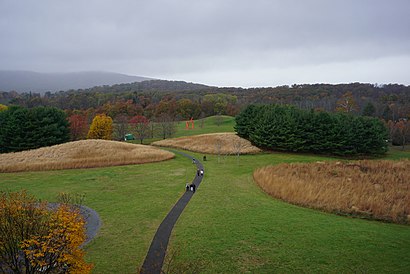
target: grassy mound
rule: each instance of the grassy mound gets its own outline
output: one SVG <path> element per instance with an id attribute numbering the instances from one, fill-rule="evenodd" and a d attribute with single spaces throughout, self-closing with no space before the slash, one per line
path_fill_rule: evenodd
<path id="1" fill-rule="evenodd" d="M 4 154 L 0 154 L 0 172 L 38 171 L 43 170 L 71 169 L 101 167 L 134 164 L 138 164 L 161 161 L 170 159 L 174 157 L 173 153 L 153 147 L 142 145 L 138 145 L 112 141 L 102 140 L 83 140 L 73 142 L 21 152 Z"/>
<path id="2" fill-rule="evenodd" d="M 261 188 L 272 196 L 295 204 L 327 211 L 359 216 L 367 218 L 404 223 L 410 223 L 410 190 L 408 182 L 410 181 L 410 161 L 405 159 L 400 161 L 360 161 L 351 163 L 331 162 L 319 162 L 312 164 L 284 164 L 257 169 L 254 173 L 254 178 Z"/>
<path id="3" fill-rule="evenodd" d="M 254 154 L 260 152 L 259 148 L 252 146 L 250 142 L 244 139 L 239 137 L 233 133 L 213 133 L 211 134 L 206 134 L 169 139 L 159 141 L 152 143 L 152 145 L 159 146 L 169 147 L 187 150 L 201 153 L 212 154 Z"/>

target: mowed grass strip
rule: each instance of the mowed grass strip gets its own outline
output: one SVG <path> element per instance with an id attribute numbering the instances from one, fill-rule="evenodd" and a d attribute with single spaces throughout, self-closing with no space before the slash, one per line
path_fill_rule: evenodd
<path id="1" fill-rule="evenodd" d="M 88 168 L 146 163 L 162 161 L 170 159 L 174 157 L 173 153 L 150 146 L 132 144 L 120 142 L 103 140 L 82 140 L 43 148 L 15 153 L 0 154 L 0 172 L 9 172 L 32 171 L 48 170 L 69 169 Z"/>
<path id="2" fill-rule="evenodd" d="M 260 168 L 255 171 L 253 177 L 260 187 L 271 196 L 294 204 L 342 214 L 356 215 L 362 217 L 399 223 L 410 223 L 410 160 L 390 161 L 372 161 L 366 160 L 351 162 L 322 162 L 307 164 L 284 164 Z"/>
<path id="3" fill-rule="evenodd" d="M 163 140 L 152 143 L 155 146 L 159 146 L 168 147 L 209 154 L 221 154 L 225 155 L 236 154 L 252 154 L 259 153 L 261 150 L 251 144 L 248 140 L 241 138 L 234 133 L 227 132 L 229 133 L 218 133 L 204 134 Z"/>

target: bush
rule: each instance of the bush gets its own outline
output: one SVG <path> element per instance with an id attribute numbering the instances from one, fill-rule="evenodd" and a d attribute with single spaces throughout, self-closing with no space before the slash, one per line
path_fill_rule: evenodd
<path id="1" fill-rule="evenodd" d="M 57 209 L 49 209 L 47 203 L 39 203 L 32 197 L 23 192 L 15 193 L 0 193 L 0 272 L 5 273 L 89 273 L 92 266 L 84 262 L 84 253 L 79 246 L 85 242 L 85 234 L 84 221 L 78 210 L 72 208 L 65 204 L 61 204 Z"/>
<path id="2" fill-rule="evenodd" d="M 346 156 L 376 154 L 384 154 L 387 150 L 387 144 L 385 140 L 388 138 L 388 132 L 382 122 L 375 118 L 356 116 L 350 114 L 340 113 L 332 114 L 332 113 L 308 111 L 298 109 L 292 106 L 266 105 L 258 106 L 250 105 L 236 117 L 236 124 L 235 129 L 238 135 L 249 140 L 256 146 L 268 149 L 277 150 L 299 152 L 308 152 Z"/>

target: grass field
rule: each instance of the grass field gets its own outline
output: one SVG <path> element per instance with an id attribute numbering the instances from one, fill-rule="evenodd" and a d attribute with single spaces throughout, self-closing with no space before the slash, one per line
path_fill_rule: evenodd
<path id="1" fill-rule="evenodd" d="M 203 119 L 195 120 L 195 125 L 194 129 L 190 128 L 191 129 L 186 129 L 186 125 L 184 121 L 178 123 L 177 130 L 175 137 L 188 136 L 203 134 L 223 132 L 234 132 L 235 118 L 231 116 L 226 116 L 220 115 L 222 116 L 214 116 L 208 117 Z"/>
<path id="2" fill-rule="evenodd" d="M 265 153 L 258 155 L 241 156 L 238 164 L 236 157 L 225 157 L 218 163 L 216 156 L 209 158 L 205 165 L 205 179 L 177 223 L 170 242 L 170 248 L 177 253 L 173 266 L 179 267 L 190 258 L 194 258 L 204 273 L 233 273 L 242 272 L 265 273 L 274 271 L 283 272 L 405 272 L 410 268 L 410 227 L 406 226 L 346 218 L 295 206 L 273 199 L 266 194 L 253 182 L 252 173 L 255 168 L 284 162 L 307 162 L 327 159 L 322 157 L 294 154 Z M 102 218 L 103 224 L 97 238 L 86 247 L 87 259 L 95 264 L 95 273 L 135 273 L 145 256 L 152 238 L 159 224 L 184 190 L 185 182 L 193 177 L 196 168 L 189 161 L 178 155 L 173 160 L 152 164 L 79 170 L 72 170 L 41 172 L 28 172 L 13 174 L 0 174 L 1 190 L 18 190 L 23 188 L 42 199 L 54 200 L 58 192 L 86 193 L 85 204 L 97 210 Z M 198 158 L 202 155 L 192 153 Z"/>
<path id="3" fill-rule="evenodd" d="M 256 156 L 251 155 L 241 156 L 239 166 L 233 157 L 228 157 L 222 164 L 213 159 L 205 163 L 205 179 L 178 222 L 171 239 L 171 248 L 179 255 L 178 264 L 182 264 L 192 258 L 199 261 L 205 273 L 238 273 L 307 272 L 311 273 L 324 272 L 338 273 L 345 272 L 361 272 L 384 273 L 390 272 L 403 273 L 410 269 L 410 226 L 405 226 L 343 217 L 295 206 L 273 199 L 266 194 L 253 182 L 252 171 L 259 166 L 288 162 L 303 162 L 325 160 L 325 158 L 284 154 L 264 154 Z M 177 249 L 183 247 L 182 251 Z"/>
<path id="4" fill-rule="evenodd" d="M 152 164 L 89 169 L 11 173 L 0 173 L 0 191 L 12 191 L 24 189 L 38 198 L 56 202 L 57 193 L 64 192 L 86 195 L 84 204 L 96 210 L 102 219 L 102 226 L 96 238 L 86 247 L 87 259 L 95 264 L 95 273 L 136 273 L 137 266 L 141 263 L 145 256 L 154 233 L 164 217 L 185 190 L 185 181 L 193 178 L 196 169 L 190 162 L 178 155 L 173 160 Z"/>
<path id="5" fill-rule="evenodd" d="M 201 273 L 240 273 L 305 272 L 312 273 L 323 272 L 338 273 L 342 272 L 407 273 L 410 268 L 410 226 L 348 218 L 288 204 L 272 198 L 261 190 L 253 181 L 252 174 L 256 168 L 282 163 L 326 161 L 335 159 L 318 156 L 278 153 L 262 153 L 257 155 L 243 155 L 238 159 L 234 156 L 222 157 L 219 162 L 216 156 L 209 156 L 205 163 L 205 176 L 203 182 L 176 224 L 170 242 L 170 253 L 175 255 L 171 268 L 183 269 L 188 261 L 194 261 Z M 95 264 L 94 273 L 135 273 L 142 263 L 154 234 L 160 223 L 184 191 L 185 182 L 193 178 L 196 170 L 187 158 L 177 155 L 173 160 L 150 164 L 90 169 L 10 173 L 0 173 L 0 190 L 7 191 L 25 189 L 40 198 L 55 201 L 58 192 L 86 193 L 85 205 L 94 209 L 100 214 L 103 223 L 97 238 L 86 246 L 87 260 Z M 222 132 L 232 130 L 234 120 L 227 120 L 225 127 L 203 128 L 201 132 L 186 131 L 182 128 L 178 134 L 189 134 L 210 133 L 220 128 Z M 393 150 L 386 157 L 391 159 L 410 158 L 410 153 Z M 190 153 L 201 160 L 203 154 Z"/>
<path id="6" fill-rule="evenodd" d="M 177 122 L 176 132 L 173 138 L 185 136 L 191 136 L 195 135 L 212 133 L 229 132 L 234 132 L 235 118 L 231 116 L 221 116 L 219 117 L 215 116 L 211 116 L 203 119 L 196 120 L 194 121 L 195 125 L 193 130 L 190 126 L 190 128 L 186 130 L 186 125 L 184 121 Z M 143 140 L 143 144 L 150 144 L 156 141 L 163 140 L 160 138 L 148 138 Z M 139 140 L 133 140 L 132 143 L 139 143 Z"/>

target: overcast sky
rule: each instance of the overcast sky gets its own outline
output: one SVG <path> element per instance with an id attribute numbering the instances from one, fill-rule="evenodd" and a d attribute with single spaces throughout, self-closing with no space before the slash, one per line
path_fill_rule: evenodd
<path id="1" fill-rule="evenodd" d="M 106 71 L 173 80 L 181 80 L 219 86 L 273 86 L 298 83 L 348 83 L 353 82 L 410 84 L 410 0 L 404 0 L 201 0 L 140 0 L 0 0 L 0 70 L 29 70 L 41 72 Z"/>

